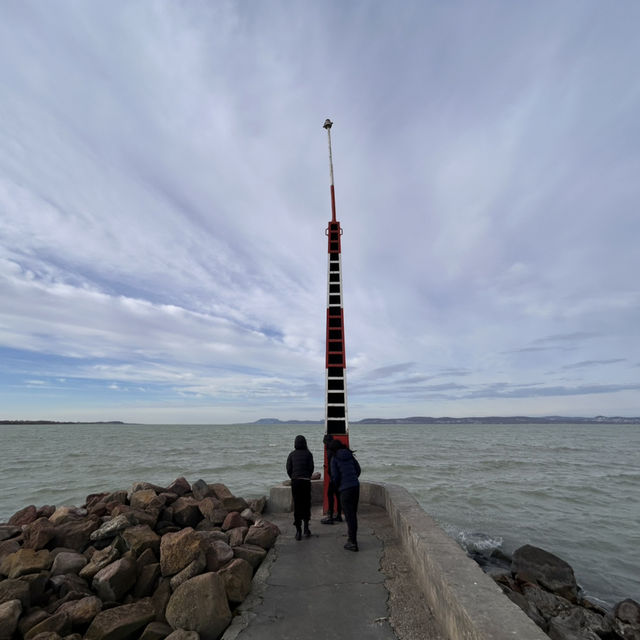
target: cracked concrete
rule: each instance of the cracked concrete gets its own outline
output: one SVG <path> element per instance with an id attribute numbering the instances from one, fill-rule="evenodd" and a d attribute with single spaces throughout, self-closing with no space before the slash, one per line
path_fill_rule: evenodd
<path id="1" fill-rule="evenodd" d="M 223 636 L 223 640 L 264 640 L 276 638 L 283 640 L 306 638 L 333 640 L 403 640 L 442 639 L 413 577 L 409 565 L 384 509 L 363 503 L 359 511 L 359 553 L 349 552 L 342 548 L 346 540 L 346 524 L 320 525 L 321 512 L 319 507 L 314 508 L 310 527 L 313 535 L 309 539 L 295 540 L 291 513 L 277 513 L 266 516 L 281 528 L 282 534 L 255 576 L 251 593 L 238 610 L 232 623 Z"/>

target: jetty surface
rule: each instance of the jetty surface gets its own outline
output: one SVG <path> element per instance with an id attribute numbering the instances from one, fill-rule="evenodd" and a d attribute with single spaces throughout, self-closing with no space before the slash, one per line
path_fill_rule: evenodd
<path id="1" fill-rule="evenodd" d="M 267 518 L 278 525 L 282 533 L 255 576 L 251 593 L 241 606 L 222 640 L 252 640 L 313 638 L 319 640 L 431 640 L 508 640 L 548 640 L 548 636 L 529 619 L 436 523 L 403 487 L 361 482 L 358 541 L 361 551 L 353 553 L 342 548 L 346 538 L 346 524 L 321 525 L 322 482 L 312 482 L 312 537 L 295 541 L 290 486 L 280 486 L 271 488 Z"/>
<path id="2" fill-rule="evenodd" d="M 314 506 L 310 525 L 312 536 L 297 542 L 294 537 L 295 531 L 290 513 L 269 513 L 269 519 L 278 525 L 282 532 L 274 548 L 254 579 L 252 593 L 240 607 L 239 614 L 223 636 L 223 640 L 252 640 L 313 638 L 317 640 L 367 639 L 376 640 L 443 640 L 432 614 L 422 597 L 403 550 L 384 508 L 364 504 L 359 511 L 359 553 L 344 550 L 347 530 L 345 522 L 332 525 L 320 525 L 322 514 L 320 506 Z"/>

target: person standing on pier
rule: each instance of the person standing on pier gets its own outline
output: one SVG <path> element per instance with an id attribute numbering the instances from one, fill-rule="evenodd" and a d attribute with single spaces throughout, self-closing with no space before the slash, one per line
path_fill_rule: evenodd
<path id="1" fill-rule="evenodd" d="M 357 511 L 359 499 L 359 476 L 361 472 L 361 467 L 353 455 L 352 451 L 335 438 L 330 445 L 335 453 L 331 462 L 331 478 L 340 495 L 340 499 L 348 530 L 348 539 L 343 548 L 352 551 L 358 551 L 357 536 Z"/>
<path id="2" fill-rule="evenodd" d="M 305 436 L 297 435 L 294 442 L 294 450 L 289 454 L 286 464 L 286 470 L 291 480 L 291 487 L 294 506 L 294 524 L 296 528 L 295 540 L 301 540 L 302 534 L 301 526 L 304 522 L 304 537 L 310 537 L 309 523 L 311 512 L 311 479 L 314 469 L 313 454 L 309 451 Z"/>
<path id="3" fill-rule="evenodd" d="M 322 439 L 327 451 L 327 466 L 326 473 L 328 473 L 330 479 L 327 485 L 327 495 L 328 509 L 327 516 L 321 520 L 321 524 L 332 524 L 335 522 L 342 522 L 342 509 L 340 501 L 340 495 L 338 490 L 331 479 L 331 462 L 335 452 L 331 447 L 333 440 L 333 436 L 327 433 Z M 336 515 L 334 519 L 334 505 L 336 509 Z"/>

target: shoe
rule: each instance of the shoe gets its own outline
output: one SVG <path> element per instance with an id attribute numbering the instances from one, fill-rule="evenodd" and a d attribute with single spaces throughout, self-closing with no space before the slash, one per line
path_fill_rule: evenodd
<path id="1" fill-rule="evenodd" d="M 308 527 L 305 527 L 304 532 L 304 536 L 308 538 L 309 537 L 311 537 L 311 533 Z"/>
<path id="2" fill-rule="evenodd" d="M 302 533 L 300 527 L 297 527 L 296 530 L 295 538 L 297 541 L 301 540 L 302 536 Z"/>
<path id="3" fill-rule="evenodd" d="M 330 515 L 328 515 L 328 516 L 320 520 L 321 524 L 323 524 L 332 525 L 334 522 L 334 518 Z"/>
<path id="4" fill-rule="evenodd" d="M 358 552 L 359 550 L 357 543 L 354 543 L 350 541 L 349 541 L 344 545 L 344 549 L 351 551 Z"/>
<path id="5" fill-rule="evenodd" d="M 339 514 L 335 517 L 334 521 L 337 522 L 343 522 L 343 519 L 341 515 Z"/>

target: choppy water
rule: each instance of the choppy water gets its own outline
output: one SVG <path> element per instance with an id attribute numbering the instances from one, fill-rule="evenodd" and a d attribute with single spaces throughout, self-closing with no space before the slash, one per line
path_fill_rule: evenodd
<path id="1" fill-rule="evenodd" d="M 571 563 L 585 592 L 610 604 L 628 596 L 640 601 L 640 426 L 627 425 L 351 425 L 351 445 L 363 467 L 363 480 L 398 483 L 408 488 L 425 509 L 461 544 L 479 548 L 500 545 L 509 553 L 525 542 L 543 547 Z M 322 459 L 322 425 L 78 425 L 0 426 L 0 523 L 27 504 L 82 504 L 88 493 L 126 488 L 139 479 L 165 485 L 182 475 L 191 481 L 225 482 L 236 495 L 258 497 L 285 478 L 284 463 L 297 433 L 306 435 L 319 470 Z"/>

